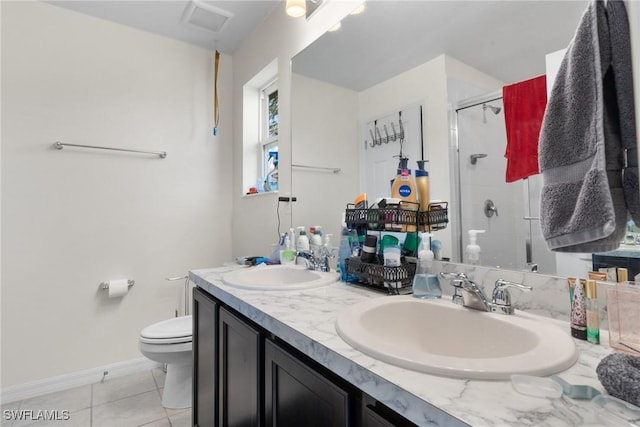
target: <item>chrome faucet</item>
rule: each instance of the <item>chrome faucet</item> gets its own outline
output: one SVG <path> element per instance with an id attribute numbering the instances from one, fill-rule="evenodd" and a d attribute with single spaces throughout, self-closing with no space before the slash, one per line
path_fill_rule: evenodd
<path id="1" fill-rule="evenodd" d="M 307 268 L 311 270 L 318 271 L 327 272 L 331 271 L 329 263 L 329 259 L 332 257 L 329 251 L 323 247 L 317 255 L 312 251 L 298 251 L 297 254 L 298 259 L 303 259 Z"/>
<path id="2" fill-rule="evenodd" d="M 496 281 L 491 301 L 488 301 L 482 289 L 479 285 L 469 278 L 463 273 L 445 273 L 441 272 L 440 277 L 450 280 L 454 290 L 452 297 L 452 302 L 470 308 L 482 311 L 494 312 L 504 314 L 514 314 L 514 309 L 511 303 L 511 297 L 508 288 L 512 287 L 527 291 L 532 290 L 532 287 L 525 285 L 500 279 Z"/>

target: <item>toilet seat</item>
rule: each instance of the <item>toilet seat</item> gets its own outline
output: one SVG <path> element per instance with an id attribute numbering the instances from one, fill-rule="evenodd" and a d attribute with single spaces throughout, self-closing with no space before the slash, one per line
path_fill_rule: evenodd
<path id="1" fill-rule="evenodd" d="M 149 344 L 164 345 L 171 344 L 190 343 L 192 340 L 192 316 L 183 316 L 170 319 L 153 324 L 143 329 L 140 334 L 140 342 Z"/>

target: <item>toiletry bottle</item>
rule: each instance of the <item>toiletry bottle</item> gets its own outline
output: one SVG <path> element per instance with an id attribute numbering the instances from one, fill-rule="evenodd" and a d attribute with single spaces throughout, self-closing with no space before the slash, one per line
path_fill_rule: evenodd
<path id="1" fill-rule="evenodd" d="M 469 239 L 469 243 L 466 247 L 465 251 L 466 257 L 466 263 L 473 265 L 478 265 L 480 261 L 481 248 L 477 243 L 477 234 L 486 232 L 484 230 L 468 230 Z"/>
<path id="2" fill-rule="evenodd" d="M 401 267 L 401 254 L 400 247 L 396 245 L 390 246 L 385 246 L 384 251 L 384 267 Z M 384 280 L 384 287 L 396 288 L 400 287 L 400 282 Z M 387 276 L 387 268 L 385 268 L 385 276 Z M 389 275 L 394 276 L 393 273 Z"/>
<path id="3" fill-rule="evenodd" d="M 368 234 L 365 239 L 361 251 L 361 262 L 373 264 L 376 263 L 377 259 L 376 251 L 377 249 L 377 236 L 372 234 Z"/>
<path id="4" fill-rule="evenodd" d="M 584 279 L 574 279 L 573 291 L 572 295 L 570 325 L 572 337 L 583 340 L 587 340 L 586 312 L 586 302 L 584 284 Z M 568 285 L 571 287 L 571 280 Z"/>
<path id="5" fill-rule="evenodd" d="M 407 168 L 408 158 L 401 158 L 398 170 L 398 174 L 392 185 L 392 198 L 396 198 L 400 199 L 400 208 L 407 210 L 416 211 L 420 208 L 417 202 L 417 196 L 416 185 L 411 175 L 411 170 Z M 411 232 L 416 231 L 416 225 L 411 225 L 403 224 L 400 231 Z"/>
<path id="6" fill-rule="evenodd" d="M 360 256 L 360 251 L 361 247 L 360 244 L 359 237 L 356 230 L 354 229 L 349 229 L 348 232 L 349 238 L 349 242 L 351 246 L 352 252 L 351 256 L 358 257 Z"/>
<path id="7" fill-rule="evenodd" d="M 428 161 L 422 160 L 417 161 L 418 168 L 415 172 L 415 180 L 417 188 L 419 205 L 419 212 L 428 212 L 430 198 L 429 191 L 429 176 L 428 172 L 425 168 L 425 163 Z M 422 231 L 427 231 L 431 228 L 426 224 L 421 224 L 420 229 Z M 424 216 L 423 218 L 428 218 L 428 216 Z"/>
<path id="8" fill-rule="evenodd" d="M 416 273 L 414 276 L 412 284 L 413 296 L 417 298 L 426 299 L 436 299 L 441 298 L 442 294 L 441 288 L 437 276 L 433 274 L 429 274 L 434 256 L 433 252 L 429 249 L 430 245 L 431 233 L 422 233 L 420 249 L 418 253 L 418 264 Z"/>
<path id="9" fill-rule="evenodd" d="M 347 259 L 351 257 L 351 245 L 349 241 L 349 237 L 346 225 L 343 224 L 341 235 L 339 248 L 338 253 L 338 267 L 342 282 L 348 282 L 355 281 L 355 276 L 347 273 Z"/>
<path id="10" fill-rule="evenodd" d="M 304 226 L 299 226 L 298 228 L 297 226 L 298 232 L 298 237 L 296 243 L 296 249 L 298 252 L 305 251 L 309 251 L 310 249 L 310 245 L 309 240 L 306 234 L 306 230 Z"/>
<path id="11" fill-rule="evenodd" d="M 296 251 L 294 250 L 291 242 L 293 234 L 293 229 L 291 229 L 289 234 L 285 234 L 284 240 L 284 244 L 285 248 L 280 250 L 280 264 L 295 264 L 296 258 Z"/>
<path id="12" fill-rule="evenodd" d="M 586 291 L 586 314 L 587 336 L 588 341 L 594 344 L 600 344 L 599 315 L 599 309 L 597 295 L 597 285 L 595 280 L 587 280 Z"/>
<path id="13" fill-rule="evenodd" d="M 268 162 L 269 166 L 269 170 L 265 178 L 264 187 L 265 191 L 278 191 L 278 151 L 269 151 L 269 157 Z"/>
<path id="14" fill-rule="evenodd" d="M 310 244 L 309 242 L 311 251 L 315 254 L 319 254 L 322 247 L 322 241 L 321 230 L 319 226 L 315 226 L 314 229 L 312 236 L 311 234 Z"/>

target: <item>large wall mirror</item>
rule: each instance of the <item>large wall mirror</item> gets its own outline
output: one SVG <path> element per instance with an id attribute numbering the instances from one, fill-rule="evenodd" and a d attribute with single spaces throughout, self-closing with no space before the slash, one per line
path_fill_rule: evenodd
<path id="1" fill-rule="evenodd" d="M 500 96 L 503 86 L 545 74 L 545 55 L 567 47 L 587 5 L 585 1 L 367 1 L 364 12 L 344 17 L 339 28 L 325 34 L 292 59 L 292 163 L 293 191 L 298 200 L 293 209 L 294 225 L 322 225 L 324 230 L 335 235 L 334 244 L 338 242 L 341 212 L 369 185 L 367 172 L 381 170 L 381 163 L 372 154 L 372 123 L 377 123 L 382 137 L 398 131 L 398 115 L 405 119 L 404 124 L 418 129 L 406 142 L 412 170 L 420 156 L 428 161 L 431 185 L 431 199 L 449 201 L 449 226 L 434 236 L 443 243 L 443 256 L 462 263 L 460 248 L 466 246 L 466 228 L 485 228 L 488 232 L 478 240 L 487 256 L 482 256 L 483 265 L 521 270 L 527 267 L 527 246 L 539 225 L 522 219 L 537 216 L 524 195 L 536 190 L 537 182 L 505 183 L 504 176 L 505 127 Z M 477 182 L 494 174 L 495 180 L 479 189 L 464 189 L 468 180 Z M 497 208 L 498 215 L 487 216 L 483 213 L 485 200 L 491 200 Z M 545 263 L 538 272 L 559 275 L 554 265 Z M 399 141 L 389 141 L 387 145 L 397 155 Z M 461 147 L 460 133 L 470 140 L 468 147 Z M 469 225 L 461 223 L 466 216 L 479 221 Z M 465 172 L 475 172 L 475 177 L 465 177 Z M 496 239 L 484 238 L 493 233 Z"/>

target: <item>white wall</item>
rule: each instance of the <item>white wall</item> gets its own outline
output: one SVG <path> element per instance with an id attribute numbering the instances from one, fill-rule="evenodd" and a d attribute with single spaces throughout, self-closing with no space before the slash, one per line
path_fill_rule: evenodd
<path id="1" fill-rule="evenodd" d="M 294 211 L 293 219 L 294 225 L 322 225 L 324 233 L 333 234 L 332 246 L 338 246 L 340 234 L 340 216 L 348 203 L 352 203 L 360 191 L 359 179 L 358 142 L 358 96 L 357 92 L 299 75 L 293 74 L 292 108 L 293 125 L 292 134 L 295 142 L 292 151 L 293 164 L 334 168 L 341 168 L 340 173 L 298 168 L 293 169 L 293 191 L 298 197 Z"/>
<path id="2" fill-rule="evenodd" d="M 231 57 L 222 56 L 220 75 L 220 136 L 212 138 L 212 52 L 39 2 L 2 2 L 2 388 L 139 357 L 138 334 L 145 325 L 174 316 L 174 309 L 182 307 L 182 282 L 165 282 L 164 277 L 183 275 L 191 268 L 211 266 L 230 259 L 231 187 Z M 58 151 L 51 147 L 54 141 L 168 151 L 164 160 L 152 156 L 69 148 Z M 107 299 L 98 286 L 101 281 L 129 277 L 137 282 L 129 294 L 121 300 Z"/>
<path id="3" fill-rule="evenodd" d="M 279 196 L 291 193 L 291 154 L 292 150 L 291 113 L 291 58 L 355 8 L 360 1 L 331 1 L 326 3 L 308 20 L 301 18 L 294 19 L 285 14 L 284 1 L 243 43 L 233 55 L 234 69 L 233 97 L 234 103 L 234 117 L 242 117 L 243 86 L 274 59 L 278 60 L 279 112 L 279 192 L 255 196 L 244 196 L 242 185 L 242 157 L 243 123 L 238 120 L 234 122 L 233 201 L 233 252 L 234 256 L 247 255 L 268 254 L 272 244 L 277 242 L 277 230 L 278 220 L 276 212 Z M 288 228 L 291 222 L 291 212 L 287 203 L 282 203 L 280 208 L 281 232 Z M 301 200 L 294 205 L 294 211 L 305 201 Z"/>

